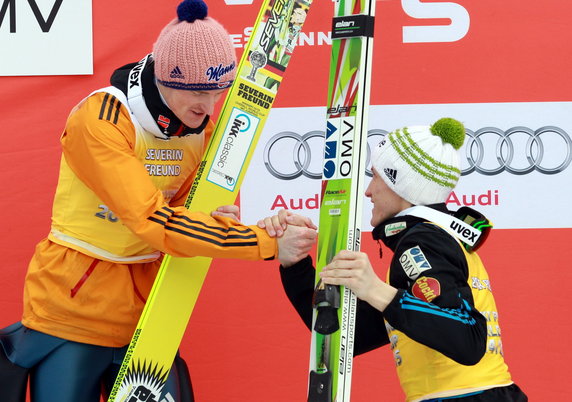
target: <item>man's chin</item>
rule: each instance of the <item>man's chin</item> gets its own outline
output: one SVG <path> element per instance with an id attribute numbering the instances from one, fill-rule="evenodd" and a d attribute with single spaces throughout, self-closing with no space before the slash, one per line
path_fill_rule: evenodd
<path id="1" fill-rule="evenodd" d="M 202 115 L 204 116 L 194 118 L 192 119 L 187 119 L 184 121 L 183 122 L 187 127 L 192 128 L 197 128 L 202 125 L 206 116 L 207 115 Z"/>

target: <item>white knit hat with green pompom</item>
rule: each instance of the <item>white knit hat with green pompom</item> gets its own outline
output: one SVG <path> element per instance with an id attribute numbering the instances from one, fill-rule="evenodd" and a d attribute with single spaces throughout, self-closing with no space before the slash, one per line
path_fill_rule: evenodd
<path id="1" fill-rule="evenodd" d="M 430 126 L 414 126 L 402 128 L 387 134 L 377 147 L 372 151 L 372 166 L 390 188 L 407 201 L 415 205 L 425 205 L 445 202 L 457 183 L 461 173 L 459 163 L 458 150 L 463 144 L 465 137 L 465 130 L 462 123 L 452 118 L 442 118 Z"/>

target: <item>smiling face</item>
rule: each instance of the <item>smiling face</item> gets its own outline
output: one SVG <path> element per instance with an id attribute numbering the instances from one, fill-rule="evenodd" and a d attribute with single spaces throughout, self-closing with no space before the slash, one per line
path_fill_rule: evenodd
<path id="1" fill-rule="evenodd" d="M 378 173 L 375 168 L 372 169 L 373 177 L 365 192 L 365 194 L 373 204 L 372 215 L 370 222 L 373 227 L 375 227 L 386 220 L 394 216 L 403 210 L 412 206 L 412 204 L 405 200 L 392 190 L 388 186 Z"/>
<path id="2" fill-rule="evenodd" d="M 213 114 L 215 105 L 221 98 L 228 89 L 210 90 L 198 91 L 184 90 L 171 88 L 157 83 L 160 92 L 167 104 L 169 108 L 187 127 L 196 128 L 202 124 L 206 116 Z"/>

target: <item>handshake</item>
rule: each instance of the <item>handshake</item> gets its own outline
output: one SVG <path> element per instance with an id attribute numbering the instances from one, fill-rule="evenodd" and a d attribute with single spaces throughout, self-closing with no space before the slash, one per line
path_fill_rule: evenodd
<path id="1" fill-rule="evenodd" d="M 280 210 L 277 215 L 262 219 L 257 222 L 257 226 L 266 230 L 269 236 L 277 238 L 278 248 L 278 260 L 283 267 L 290 267 L 306 257 L 309 253 L 316 242 L 317 238 L 317 227 L 310 218 L 295 214 L 287 210 Z"/>
<path id="2" fill-rule="evenodd" d="M 290 267 L 306 257 L 309 253 L 316 242 L 317 238 L 317 227 L 310 218 L 295 214 L 287 210 L 280 210 L 277 215 L 272 216 L 261 219 L 257 222 L 257 226 L 262 229 L 266 229 L 267 234 L 271 237 L 277 238 L 278 248 L 278 260 L 283 267 Z M 241 220 L 240 219 L 239 207 L 235 205 L 226 205 L 218 208 L 210 214 L 213 216 L 221 216 L 231 218 L 237 221 Z"/>

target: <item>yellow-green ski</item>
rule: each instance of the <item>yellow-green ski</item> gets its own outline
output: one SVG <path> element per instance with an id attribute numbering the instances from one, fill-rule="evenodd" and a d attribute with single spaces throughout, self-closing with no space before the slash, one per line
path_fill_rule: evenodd
<path id="1" fill-rule="evenodd" d="M 364 188 L 367 141 L 367 120 L 369 104 L 370 80 L 373 40 L 374 12 L 375 0 L 336 0 L 332 29 L 332 43 L 322 184 L 322 188 L 316 268 L 316 288 L 314 294 L 314 307 L 309 374 L 308 402 L 348 402 L 350 398 L 354 332 L 357 304 L 355 295 L 348 288 L 323 284 L 319 278 L 319 273 L 341 249 L 360 250 L 362 206 Z"/>

